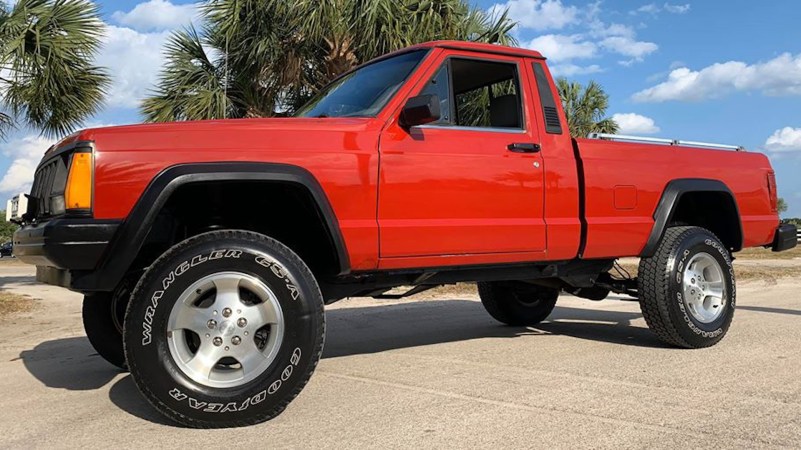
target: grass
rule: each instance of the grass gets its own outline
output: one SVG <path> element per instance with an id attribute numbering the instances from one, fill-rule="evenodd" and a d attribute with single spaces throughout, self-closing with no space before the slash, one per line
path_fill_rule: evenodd
<path id="1" fill-rule="evenodd" d="M 0 317 L 5 317 L 14 314 L 31 311 L 34 305 L 34 300 L 29 297 L 11 293 L 6 291 L 0 291 Z"/>

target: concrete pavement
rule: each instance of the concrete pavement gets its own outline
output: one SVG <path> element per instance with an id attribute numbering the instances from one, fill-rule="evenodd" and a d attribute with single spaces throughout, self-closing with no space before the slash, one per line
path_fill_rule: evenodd
<path id="1" fill-rule="evenodd" d="M 739 285 L 739 307 L 729 334 L 717 347 L 696 351 L 666 348 L 648 331 L 635 302 L 612 300 L 597 303 L 563 296 L 550 320 L 535 328 L 509 328 L 494 322 L 472 294 L 456 298 L 385 302 L 359 298 L 343 301 L 327 308 L 328 332 L 324 357 L 306 389 L 279 417 L 263 425 L 231 430 L 195 430 L 180 428 L 166 422 L 141 398 L 128 374 L 120 373 L 96 355 L 82 332 L 79 294 L 34 283 L 28 266 L 0 266 L 0 287 L 41 299 L 33 312 L 5 319 L 0 331 L 0 447 L 120 448 L 205 446 L 267 448 L 348 448 L 469 447 L 564 448 L 583 447 L 648 448 L 793 447 L 801 445 L 801 282 L 786 279 L 770 287 L 758 281 Z"/>

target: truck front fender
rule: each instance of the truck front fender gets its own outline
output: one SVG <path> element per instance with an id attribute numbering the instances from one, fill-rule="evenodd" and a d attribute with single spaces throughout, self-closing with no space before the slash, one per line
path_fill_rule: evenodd
<path id="1" fill-rule="evenodd" d="M 319 208 L 332 243 L 337 255 L 340 274 L 348 273 L 350 269 L 349 258 L 337 219 L 325 193 L 318 181 L 309 171 L 297 166 L 281 164 L 246 162 L 224 162 L 220 163 L 204 163 L 182 164 L 169 167 L 158 174 L 150 183 L 117 231 L 106 252 L 104 258 L 96 270 L 83 276 L 73 278 L 73 289 L 81 291 L 113 291 L 130 268 L 147 237 L 160 211 L 170 197 L 179 187 L 194 183 L 228 181 L 260 181 L 299 184 L 306 188 Z"/>

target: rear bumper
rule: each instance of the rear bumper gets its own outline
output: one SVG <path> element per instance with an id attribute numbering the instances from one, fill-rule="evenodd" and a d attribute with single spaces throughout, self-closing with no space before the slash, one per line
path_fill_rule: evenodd
<path id="1" fill-rule="evenodd" d="M 797 226 L 790 224 L 782 224 L 777 228 L 772 246 L 772 250 L 775 252 L 779 252 L 789 250 L 796 247 L 798 243 Z"/>
<path id="2" fill-rule="evenodd" d="M 14 255 L 22 261 L 37 266 L 37 278 L 46 283 L 62 285 L 69 280 L 69 271 L 89 271 L 97 267 L 118 227 L 121 222 L 76 218 L 60 218 L 32 225 L 26 225 L 13 234 Z M 54 282 L 57 278 L 60 282 Z"/>

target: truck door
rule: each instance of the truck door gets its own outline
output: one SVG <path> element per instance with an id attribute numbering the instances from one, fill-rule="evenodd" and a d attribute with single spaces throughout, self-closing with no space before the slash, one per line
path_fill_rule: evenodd
<path id="1" fill-rule="evenodd" d="M 397 123 L 397 114 L 383 132 L 380 141 L 378 220 L 380 232 L 380 258 L 454 255 L 520 253 L 523 261 L 526 253 L 544 253 L 546 245 L 546 229 L 543 217 L 543 163 L 539 148 L 539 139 L 528 97 L 531 90 L 524 87 L 524 60 L 513 56 L 477 55 L 468 52 L 450 51 L 426 70 L 411 95 L 436 94 L 440 100 L 441 116 L 439 121 L 405 129 Z"/>

